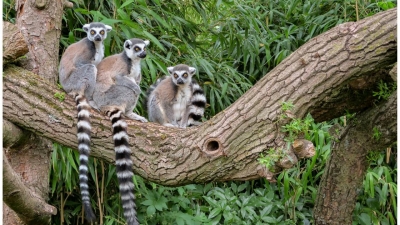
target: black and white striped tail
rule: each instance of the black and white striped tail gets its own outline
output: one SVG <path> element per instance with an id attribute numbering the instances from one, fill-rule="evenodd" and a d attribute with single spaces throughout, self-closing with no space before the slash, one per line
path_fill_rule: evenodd
<path id="1" fill-rule="evenodd" d="M 90 107 L 86 99 L 83 95 L 77 95 L 75 98 L 76 105 L 78 113 L 77 133 L 78 143 L 78 149 L 80 154 L 79 179 L 80 190 L 86 218 L 89 222 L 93 222 L 97 219 L 92 209 L 90 202 L 90 198 L 88 182 L 88 163 L 90 151 L 90 137 L 91 133 L 90 116 Z"/>
<path id="2" fill-rule="evenodd" d="M 206 98 L 204 94 L 204 92 L 197 82 L 196 83 L 193 79 L 192 84 L 192 93 L 191 104 L 189 108 L 189 111 L 188 126 L 198 125 L 200 124 L 199 120 L 200 121 L 204 114 L 206 103 Z"/>
<path id="3" fill-rule="evenodd" d="M 129 137 L 127 133 L 127 126 L 126 122 L 122 118 L 122 112 L 119 110 L 115 110 L 108 113 L 108 117 L 109 116 L 112 123 L 113 131 L 113 138 L 115 147 L 116 159 L 116 171 L 119 182 L 119 186 L 120 190 L 122 205 L 124 211 L 124 215 L 126 219 L 128 225 L 138 225 L 136 214 L 136 210 L 135 197 L 133 192 L 134 190 L 132 163 L 131 156 L 131 152 L 129 144 Z"/>

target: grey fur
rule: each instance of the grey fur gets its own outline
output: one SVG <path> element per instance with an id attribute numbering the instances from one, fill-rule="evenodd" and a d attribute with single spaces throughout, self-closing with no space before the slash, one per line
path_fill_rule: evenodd
<path id="1" fill-rule="evenodd" d="M 90 104 L 96 82 L 97 64 L 104 58 L 104 47 L 103 42 L 107 36 L 107 32 L 113 29 L 109 26 L 101 23 L 91 23 L 89 24 L 85 24 L 83 28 L 87 32 L 87 37 L 69 46 L 64 53 L 60 61 L 59 72 L 59 81 L 65 91 L 69 94 L 73 96 L 80 94 L 84 95 L 89 101 Z M 102 30 L 105 34 L 99 34 Z M 94 31 L 94 35 L 90 33 Z"/>
<path id="2" fill-rule="evenodd" d="M 158 80 L 155 84 L 151 86 L 148 93 L 147 104 L 148 113 L 149 117 L 149 121 L 158 123 L 165 126 L 178 127 L 184 128 L 188 126 L 201 124 L 197 121 L 203 116 L 206 100 L 202 89 L 192 78 L 196 71 L 195 68 L 184 64 L 180 64 L 173 67 L 168 67 L 169 76 Z"/>
<path id="3" fill-rule="evenodd" d="M 107 35 L 107 32 L 113 29 L 109 26 L 101 23 L 92 23 L 90 24 L 85 24 L 83 28 L 87 33 L 87 37 L 76 43 L 69 46 L 64 53 L 60 61 L 59 74 L 59 81 L 63 88 L 67 93 L 75 98 L 78 115 L 77 131 L 78 143 L 78 149 L 80 153 L 79 179 L 82 201 L 84 206 L 86 219 L 90 222 L 94 222 L 96 219 L 95 215 L 91 207 L 88 183 L 88 159 L 90 152 L 90 136 L 91 132 L 90 119 L 90 104 L 95 87 L 97 70 L 96 65 L 101 61 L 104 56 L 104 49 L 103 42 Z"/>
<path id="4" fill-rule="evenodd" d="M 97 81 L 93 97 L 94 103 L 98 109 L 109 116 L 112 123 L 113 131 L 113 135 L 116 157 L 116 165 L 122 203 L 126 220 L 128 225 L 135 225 L 139 224 L 136 217 L 136 210 L 135 197 L 133 193 L 134 190 L 132 165 L 131 152 L 129 145 L 126 122 L 123 119 L 122 115 L 134 120 L 144 122 L 148 122 L 145 118 L 134 113 L 133 112 L 140 94 L 141 69 L 140 64 L 141 59 L 146 57 L 146 51 L 145 49 L 149 42 L 134 38 L 124 42 L 124 52 L 105 58 L 98 66 Z"/>
<path id="5" fill-rule="evenodd" d="M 95 107 L 99 109 L 103 112 L 110 111 L 116 108 L 123 110 L 124 115 L 129 118 L 134 120 L 138 120 L 142 122 L 146 122 L 148 121 L 144 118 L 132 112 L 135 107 L 141 91 L 139 86 L 141 79 L 141 71 L 140 63 L 141 59 L 146 57 L 145 47 L 149 44 L 149 41 L 144 41 L 140 39 L 135 38 L 125 41 L 124 50 L 122 53 L 107 57 L 98 66 L 98 74 L 95 92 L 93 96 Z"/>

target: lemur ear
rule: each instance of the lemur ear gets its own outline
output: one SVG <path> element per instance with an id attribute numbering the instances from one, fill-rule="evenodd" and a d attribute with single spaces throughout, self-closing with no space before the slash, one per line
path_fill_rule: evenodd
<path id="1" fill-rule="evenodd" d="M 189 67 L 189 71 L 191 75 L 194 75 L 196 71 L 196 68 L 193 67 Z"/>
<path id="2" fill-rule="evenodd" d="M 83 30 L 86 32 L 88 32 L 90 27 L 90 24 L 86 24 L 83 26 Z"/>
<path id="3" fill-rule="evenodd" d="M 106 31 L 108 32 L 112 30 L 112 27 L 108 25 L 105 25 Z"/>
<path id="4" fill-rule="evenodd" d="M 132 45 L 132 42 L 130 40 L 126 40 L 124 44 L 124 46 L 126 49 L 130 49 Z"/>
<path id="5" fill-rule="evenodd" d="M 150 42 L 149 40 L 144 40 L 145 45 L 147 46 L 151 43 Z"/>
<path id="6" fill-rule="evenodd" d="M 174 67 L 167 67 L 168 72 L 171 74 L 173 73 L 173 71 Z"/>

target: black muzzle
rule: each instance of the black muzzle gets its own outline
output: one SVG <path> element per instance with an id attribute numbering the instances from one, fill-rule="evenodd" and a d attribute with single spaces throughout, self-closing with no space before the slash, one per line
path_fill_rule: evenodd
<path id="1" fill-rule="evenodd" d="M 177 79 L 177 84 L 184 84 L 184 81 L 180 78 Z"/>
<path id="2" fill-rule="evenodd" d="M 145 53 L 147 52 L 143 52 L 139 54 L 138 57 L 143 58 L 145 58 L 147 54 Z"/>

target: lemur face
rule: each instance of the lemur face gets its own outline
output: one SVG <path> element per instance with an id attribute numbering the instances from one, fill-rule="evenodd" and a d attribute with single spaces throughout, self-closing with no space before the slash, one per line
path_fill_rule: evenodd
<path id="1" fill-rule="evenodd" d="M 182 64 L 180 64 L 174 67 L 169 67 L 167 68 L 170 75 L 171 75 L 172 80 L 176 86 L 189 84 L 193 81 L 191 79 L 194 74 L 195 74 L 196 70 L 194 67 L 190 67 L 186 65 Z"/>
<path id="2" fill-rule="evenodd" d="M 147 40 L 143 40 L 135 38 L 131 38 L 133 39 L 126 40 L 124 44 L 124 49 L 127 55 L 130 59 L 134 59 L 138 58 L 142 59 L 146 57 L 146 46 L 148 46 L 150 42 Z"/>
<path id="3" fill-rule="evenodd" d="M 106 39 L 107 35 L 107 31 L 108 32 L 112 30 L 112 27 L 104 24 L 103 23 L 99 23 L 93 22 L 94 23 L 86 24 L 82 27 L 87 34 L 87 37 L 90 41 L 95 42 L 101 42 Z"/>

